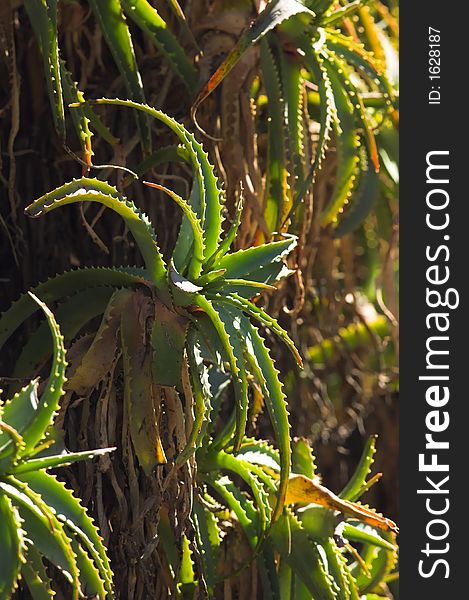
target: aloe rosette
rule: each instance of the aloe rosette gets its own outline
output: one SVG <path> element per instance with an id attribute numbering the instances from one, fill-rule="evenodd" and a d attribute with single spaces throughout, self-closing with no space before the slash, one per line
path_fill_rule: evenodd
<path id="1" fill-rule="evenodd" d="M 362 16 L 366 2 L 357 0 L 341 7 L 330 0 L 271 0 L 242 34 L 235 46 L 198 95 L 192 109 L 194 119 L 199 105 L 218 86 L 246 52 L 254 45 L 259 45 L 261 79 L 267 99 L 267 130 L 268 138 L 267 179 L 264 216 L 271 232 L 287 229 L 289 222 L 300 223 L 298 210 L 305 195 L 314 182 L 332 138 L 336 145 L 337 167 L 334 187 L 326 204 L 322 209 L 321 222 L 324 227 L 332 224 L 337 235 L 343 235 L 358 227 L 367 215 L 376 196 L 380 165 L 375 133 L 385 118 L 396 118 L 396 93 L 389 79 L 385 60 L 369 51 L 360 39 L 344 33 L 341 27 L 343 21 L 357 12 Z M 308 135 L 304 126 L 306 109 L 310 109 L 307 92 L 312 86 L 318 107 L 319 132 L 313 160 L 308 160 L 304 145 Z M 380 102 L 378 111 L 366 107 L 367 95 L 371 92 Z M 378 37 L 374 23 L 371 28 Z M 367 24 L 372 19 L 367 13 Z"/>
<path id="2" fill-rule="evenodd" d="M 2 558 L 0 562 L 0 599 L 9 599 L 21 580 L 35 598 L 50 598 L 53 594 L 47 564 L 57 567 L 70 585 L 72 599 L 92 594 L 104 598 L 113 597 L 112 571 L 102 540 L 95 525 L 73 493 L 48 470 L 110 452 L 112 448 L 86 452 L 54 454 L 47 450 L 54 443 L 51 428 L 62 395 L 65 381 L 66 358 L 62 335 L 52 313 L 39 299 L 32 295 L 29 300 L 43 309 L 53 338 L 53 357 L 50 375 L 39 398 L 38 393 L 39 379 L 33 380 L 0 406 L 0 538 L 2 546 Z"/>
<path id="3" fill-rule="evenodd" d="M 283 260 L 296 245 L 296 237 L 282 234 L 274 242 L 234 252 L 230 251 L 240 221 L 241 209 L 222 240 L 222 193 L 213 169 L 203 148 L 193 135 L 173 119 L 160 111 L 130 101 L 103 99 L 94 102 L 133 108 L 166 124 L 178 138 L 188 162 L 193 166 L 194 180 L 190 197 L 186 200 L 157 184 L 149 184 L 164 190 L 181 207 L 183 218 L 179 236 L 168 264 L 164 260 L 151 224 L 145 215 L 113 186 L 97 179 L 83 178 L 68 183 L 38 199 L 26 209 L 27 215 L 38 217 L 65 205 L 80 202 L 97 202 L 116 212 L 124 219 L 140 250 L 145 264 L 144 268 L 82 269 L 58 276 L 36 288 L 35 292 L 50 302 L 63 301 L 60 309 L 72 337 L 95 315 L 103 312 L 103 320 L 95 342 L 96 347 L 119 320 L 120 338 L 128 384 L 129 419 L 133 442 L 142 467 L 148 472 L 166 460 L 163 447 L 153 453 L 157 425 L 147 434 L 138 431 L 137 419 L 147 417 L 149 422 L 155 421 L 155 414 L 142 389 L 142 379 L 135 376 L 136 361 L 131 356 L 139 352 L 139 341 L 146 332 L 137 333 L 142 322 L 132 319 L 133 310 L 125 310 L 151 298 L 154 316 L 149 338 L 152 349 L 151 363 L 145 370 L 147 385 L 169 385 L 183 391 L 182 374 L 184 363 L 188 361 L 194 396 L 195 421 L 186 446 L 177 460 L 179 464 L 194 454 L 201 442 L 207 422 L 217 416 L 210 406 L 210 398 L 202 393 L 203 361 L 218 360 L 221 369 L 228 369 L 231 374 L 235 400 L 233 415 L 216 443 L 217 450 L 232 444 L 236 451 L 240 448 L 244 435 L 249 411 L 249 389 L 254 383 L 262 389 L 265 404 L 270 416 L 280 452 L 281 474 L 273 520 L 279 516 L 284 502 L 290 466 L 290 440 L 287 407 L 280 381 L 259 326 L 267 328 L 287 344 L 300 365 L 301 359 L 291 339 L 275 320 L 250 300 L 253 296 L 270 288 L 291 272 Z M 0 319 L 0 344 L 4 342 L 33 310 L 32 300 L 26 296 L 13 305 Z M 74 312 L 73 322 L 68 326 L 68 305 L 76 294 L 87 295 L 90 301 Z M 23 349 L 23 364 L 31 364 L 32 347 Z M 89 384 L 94 378 L 90 375 L 86 380 Z"/>

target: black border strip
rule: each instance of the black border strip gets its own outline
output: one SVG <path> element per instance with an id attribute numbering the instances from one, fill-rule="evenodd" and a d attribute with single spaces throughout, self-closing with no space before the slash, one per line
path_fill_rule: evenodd
<path id="1" fill-rule="evenodd" d="M 469 3 L 432 1 L 401 3 L 401 150 L 400 163 L 401 249 L 400 272 L 401 316 L 400 322 L 401 412 L 400 449 L 401 458 L 400 539 L 400 597 L 404 600 L 417 596 L 423 600 L 468 599 L 466 557 L 468 477 L 467 461 L 469 434 L 466 407 L 469 403 L 469 318 L 466 314 L 469 270 L 469 184 L 469 140 L 466 111 L 468 22 Z M 430 38 L 429 26 L 439 31 L 439 47 L 436 37 Z M 452 306 L 459 300 L 459 306 L 452 308 L 442 306 L 445 297 Z M 439 78 L 429 78 L 438 73 L 437 62 L 429 58 L 440 58 Z M 448 167 L 426 170 L 429 163 Z M 449 353 L 430 354 L 435 350 Z"/>

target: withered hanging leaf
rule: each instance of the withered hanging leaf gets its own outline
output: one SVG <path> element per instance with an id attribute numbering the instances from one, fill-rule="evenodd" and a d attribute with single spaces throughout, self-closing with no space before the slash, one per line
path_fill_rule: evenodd
<path id="1" fill-rule="evenodd" d="M 135 292 L 132 297 L 122 318 L 121 331 L 125 385 L 124 392 L 132 442 L 140 464 L 144 471 L 149 475 L 157 465 L 166 463 L 166 458 L 160 438 L 158 421 L 159 403 L 152 377 L 152 353 L 147 341 L 146 328 L 148 319 L 151 315 L 152 309 L 152 300 L 140 292 Z"/>
<path id="2" fill-rule="evenodd" d="M 337 511 L 355 518 L 375 527 L 386 531 L 390 530 L 397 533 L 398 529 L 397 525 L 391 520 L 383 516 L 364 506 L 341 499 L 335 494 L 323 486 L 311 479 L 303 475 L 294 474 L 290 476 L 288 484 L 286 499 L 286 504 L 305 503 L 313 503 L 326 508 Z"/>
<path id="3" fill-rule="evenodd" d="M 153 358 L 152 365 L 154 382 L 156 385 L 176 387 L 177 391 L 182 391 L 181 377 L 183 360 L 183 354 L 187 330 L 189 323 L 188 319 L 169 309 L 161 303 L 156 301 L 155 319 L 152 330 L 151 337 L 151 343 L 153 350 Z"/>
<path id="4" fill-rule="evenodd" d="M 83 394 L 92 389 L 108 374 L 115 356 L 117 345 L 117 335 L 122 313 L 126 308 L 133 293 L 131 290 L 122 289 L 115 292 L 110 300 L 97 333 L 88 351 L 84 356 L 81 363 L 77 368 L 74 374 L 67 383 L 66 388 L 79 394 Z"/>

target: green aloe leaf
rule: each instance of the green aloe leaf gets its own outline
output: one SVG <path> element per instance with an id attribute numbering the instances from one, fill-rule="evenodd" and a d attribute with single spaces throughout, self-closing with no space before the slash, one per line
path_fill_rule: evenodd
<path id="1" fill-rule="evenodd" d="M 177 457 L 176 462 L 177 465 L 183 464 L 189 457 L 193 455 L 200 446 L 206 432 L 208 419 L 212 411 L 211 400 L 212 393 L 209 378 L 208 371 L 204 363 L 200 343 L 197 332 L 194 327 L 189 330 L 186 347 L 194 400 L 194 421 L 188 437 L 186 446 Z"/>
<path id="2" fill-rule="evenodd" d="M 189 262 L 187 275 L 189 279 L 196 280 L 200 274 L 202 270 L 204 262 L 204 243 L 202 225 L 200 220 L 188 202 L 171 190 L 161 185 L 150 182 L 143 182 L 149 186 L 161 190 L 169 196 L 182 210 L 191 227 L 193 240 L 192 251 L 192 255 Z"/>
<path id="3" fill-rule="evenodd" d="M 193 515 L 198 549 L 201 555 L 203 566 L 204 578 L 206 582 L 210 599 L 213 598 L 217 577 L 217 570 L 220 552 L 221 540 L 221 535 L 216 516 L 196 499 L 194 499 L 193 510 Z"/>
<path id="4" fill-rule="evenodd" d="M 344 207 L 348 202 L 356 183 L 359 160 L 358 148 L 359 138 L 355 128 L 355 111 L 351 99 L 342 85 L 340 75 L 332 65 L 330 61 L 326 61 L 326 66 L 334 95 L 338 118 L 338 128 L 336 127 L 337 158 L 338 162 L 334 188 L 331 194 L 331 199 L 323 211 L 322 224 L 327 225 L 332 222 L 337 223 L 338 215 L 343 212 Z"/>
<path id="5" fill-rule="evenodd" d="M 60 398 L 63 394 L 63 385 L 65 381 L 65 375 L 66 361 L 62 335 L 52 314 L 45 304 L 33 296 L 46 315 L 53 338 L 54 348 L 54 355 L 49 378 L 39 401 L 37 397 L 37 381 L 33 381 L 3 406 L 2 420 L 19 432 L 23 439 L 23 447 L 16 452 L 19 457 L 31 452 L 43 437 L 58 407 Z M 0 434 L 0 451 L 3 459 L 14 452 L 13 444 L 9 439 L 6 443 L 2 441 L 7 434 L 1 429 Z"/>
<path id="6" fill-rule="evenodd" d="M 292 471 L 295 473 L 302 474 L 314 480 L 316 470 L 315 459 L 311 446 L 305 438 L 296 438 L 292 444 Z"/>
<path id="7" fill-rule="evenodd" d="M 179 580 L 178 587 L 184 595 L 191 592 L 193 596 L 196 583 L 193 558 L 192 557 L 192 552 L 190 548 L 190 544 L 187 536 L 183 533 L 182 540 L 182 555 L 179 573 Z"/>
<path id="8" fill-rule="evenodd" d="M 65 120 L 64 103 L 62 89 L 61 72 L 58 43 L 57 14 L 57 0 L 25 0 L 25 7 L 39 44 L 43 57 L 46 82 L 55 126 L 60 138 L 65 142 Z"/>
<path id="9" fill-rule="evenodd" d="M 266 195 L 264 207 L 264 216 L 270 235 L 275 231 L 281 231 L 291 210 L 291 193 L 288 183 L 289 176 L 286 153 L 287 143 L 284 118 L 285 112 L 285 107 L 278 68 L 272 52 L 266 39 L 260 41 L 262 76 L 268 100 L 268 134 Z"/>
<path id="10" fill-rule="evenodd" d="M 27 545 L 26 561 L 21 570 L 21 574 L 33 599 L 34 600 L 49 600 L 53 595 L 51 584 L 51 581 L 48 575 L 40 553 L 31 543 Z"/>
<path id="11" fill-rule="evenodd" d="M 46 456 L 39 458 L 30 459 L 23 462 L 20 462 L 12 468 L 11 473 L 16 476 L 29 472 L 54 468 L 61 466 L 66 466 L 78 461 L 89 459 L 106 454 L 115 450 L 115 447 L 111 447 L 96 450 L 76 452 L 68 452 L 58 455 L 50 456 Z"/>
<path id="12" fill-rule="evenodd" d="M 320 20 L 321 26 L 329 26 L 342 20 L 346 17 L 354 13 L 361 7 L 368 3 L 371 0 L 352 0 L 352 1 L 338 9 L 330 12 L 327 16 L 323 16 Z"/>
<path id="13" fill-rule="evenodd" d="M 259 529 L 258 518 L 258 512 L 253 502 L 244 494 L 240 490 L 227 475 L 217 477 L 213 477 L 207 474 L 202 477 L 214 490 L 234 513 L 237 519 L 242 527 L 250 546 L 253 550 L 257 547 L 259 540 L 258 533 Z"/>
<path id="14" fill-rule="evenodd" d="M 148 0 L 122 0 L 122 5 L 127 16 L 135 22 L 142 30 L 146 32 L 155 46 L 166 56 L 175 72 L 186 86 L 189 92 L 192 92 L 196 87 L 198 75 L 195 67 L 180 44 L 176 36 L 172 33 L 164 19 L 159 15 L 156 8 L 152 6 Z"/>
<path id="15" fill-rule="evenodd" d="M 101 286 L 118 287 L 128 286 L 132 287 L 147 282 L 148 277 L 144 269 L 118 267 L 114 268 L 90 268 L 78 269 L 58 275 L 34 287 L 31 291 L 44 302 L 48 304 L 75 293 L 88 288 L 97 288 Z M 21 324 L 37 310 L 38 305 L 29 294 L 24 294 L 5 311 L 0 317 L 0 349 Z"/>
<path id="16" fill-rule="evenodd" d="M 363 44 L 357 42 L 350 37 L 348 37 L 335 31 L 326 31 L 327 47 L 331 51 L 351 65 L 359 72 L 363 74 L 372 82 L 376 85 L 376 82 L 383 94 L 387 107 L 391 110 L 393 106 L 395 93 L 385 71 L 385 65 L 376 60 L 373 54 L 365 49 Z"/>
<path id="17" fill-rule="evenodd" d="M 214 268 L 221 269 L 226 269 L 224 277 L 228 279 L 243 279 L 251 281 L 258 281 L 265 282 L 262 278 L 256 279 L 256 275 L 262 273 L 261 269 L 267 268 L 273 263 L 283 267 L 282 258 L 286 257 L 295 247 L 297 243 L 297 237 L 290 235 L 284 235 L 282 240 L 276 241 L 227 254 L 214 265 Z"/>
<path id="18" fill-rule="evenodd" d="M 392 543 L 385 539 L 373 528 L 364 524 L 354 525 L 350 523 L 345 523 L 344 525 L 343 534 L 344 538 L 350 541 L 364 544 L 368 544 L 380 547 L 390 551 L 394 551 L 395 547 Z"/>
<path id="19" fill-rule="evenodd" d="M 208 466 L 218 470 L 228 470 L 233 474 L 239 476 L 251 490 L 257 508 L 258 516 L 257 520 L 259 540 L 263 539 L 271 512 L 267 494 L 262 484 L 248 463 L 237 457 L 223 451 L 219 451 L 214 456 L 210 456 Z"/>
<path id="20" fill-rule="evenodd" d="M 120 0 L 89 0 L 90 5 L 100 25 L 107 43 L 122 77 L 131 100 L 142 103 L 146 101 L 141 77 L 136 61 L 131 35 L 122 8 Z M 140 132 L 142 146 L 147 153 L 151 152 L 151 130 L 147 119 L 144 115 L 136 114 L 137 122 Z"/>
<path id="21" fill-rule="evenodd" d="M 57 517 L 74 536 L 86 550 L 92 558 L 105 584 L 106 591 L 112 595 L 112 573 L 108 558 L 101 538 L 95 525 L 81 504 L 67 488 L 53 476 L 43 471 L 23 473 L 18 479 L 27 484 L 28 488 L 41 497 L 46 505 L 53 508 Z"/>
<path id="22" fill-rule="evenodd" d="M 101 119 L 90 106 L 85 103 L 85 96 L 73 80 L 71 74 L 67 69 L 64 61 L 61 59 L 60 64 L 64 99 L 67 105 L 74 104 L 82 104 L 82 106 L 71 110 L 71 113 L 77 134 L 84 151 L 85 161 L 87 165 L 91 165 L 92 150 L 91 145 L 93 135 L 92 130 L 96 133 L 110 145 L 115 146 L 119 140 L 115 138 Z"/>
<path id="23" fill-rule="evenodd" d="M 71 538 L 71 546 L 75 555 L 79 572 L 80 590 L 87 597 L 105 598 L 107 594 L 106 591 L 104 581 L 101 577 L 99 571 L 88 554 L 78 542 L 75 538 Z"/>
<path id="24" fill-rule="evenodd" d="M 357 468 L 347 484 L 339 495 L 340 498 L 354 502 L 359 498 L 359 493 L 366 481 L 374 461 L 374 455 L 376 451 L 376 444 L 377 436 L 371 436 L 368 440 L 365 446 Z"/>
<path id="25" fill-rule="evenodd" d="M 280 56 L 280 74 L 285 106 L 286 125 L 287 131 L 286 142 L 288 153 L 288 160 L 291 165 L 290 170 L 294 175 L 294 181 L 295 187 L 299 187 L 302 183 L 304 178 L 304 147 L 303 102 L 304 92 L 301 66 L 285 52 L 279 52 Z"/>
<path id="26" fill-rule="evenodd" d="M 374 591 L 376 586 L 394 569 L 397 561 L 397 554 L 395 550 L 392 551 L 378 547 L 375 545 L 366 545 L 362 550 L 361 555 L 368 569 L 369 574 L 365 574 L 361 569 L 359 565 L 354 565 L 351 569 L 351 573 L 355 580 L 361 595 Z M 394 534 L 387 534 L 390 540 L 395 540 Z"/>
<path id="27" fill-rule="evenodd" d="M 366 167 L 362 169 L 360 180 L 357 188 L 351 198 L 350 205 L 341 217 L 339 223 L 334 232 L 335 236 L 339 238 L 344 236 L 358 229 L 363 223 L 370 212 L 379 193 L 379 178 L 374 168 L 365 160 Z"/>
<path id="28" fill-rule="evenodd" d="M 215 253 L 209 258 L 205 266 L 206 270 L 211 268 L 213 264 L 218 264 L 219 260 L 229 251 L 238 231 L 241 221 L 243 209 L 243 198 L 241 196 L 236 206 L 236 211 L 232 222 L 226 234 Z"/>
<path id="29" fill-rule="evenodd" d="M 308 589 L 314 600 L 336 600 L 337 596 L 335 591 L 333 580 L 326 570 L 323 560 L 316 544 L 310 540 L 307 533 L 296 518 L 291 514 L 286 513 L 280 517 L 271 530 L 271 536 L 276 548 L 283 560 L 287 561 L 294 572 Z"/>
<path id="30" fill-rule="evenodd" d="M 63 526 L 49 506 L 43 501 L 40 495 L 32 491 L 29 486 L 18 480 L 10 478 L 0 482 L 0 493 L 6 494 L 17 507 L 23 523 L 23 528 L 27 533 L 28 538 L 41 554 L 45 557 L 54 565 L 58 567 L 72 586 L 72 600 L 77 600 L 79 596 L 79 585 L 78 570 L 75 557 L 71 547 L 70 540 L 66 534 Z"/>
<path id="31" fill-rule="evenodd" d="M 285 394 L 282 389 L 277 370 L 263 339 L 256 328 L 247 318 L 243 316 L 242 323 L 242 334 L 245 340 L 247 350 L 246 357 L 254 374 L 262 388 L 264 394 L 264 398 L 274 430 L 280 453 L 280 462 L 281 472 L 276 505 L 272 517 L 272 521 L 277 520 L 282 512 L 285 501 L 291 464 L 290 428 Z"/>
<path id="32" fill-rule="evenodd" d="M 327 559 L 327 570 L 334 580 L 337 600 L 351 600 L 351 583 L 348 576 L 346 559 L 334 540 L 333 538 L 328 538 L 321 543 Z"/>
<path id="33" fill-rule="evenodd" d="M 177 135 L 188 154 L 188 158 L 192 164 L 197 182 L 196 192 L 193 201 L 189 203 L 201 222 L 204 235 L 204 242 L 205 248 L 204 255 L 206 260 L 214 254 L 218 247 L 221 233 L 221 193 L 213 168 L 208 159 L 208 155 L 192 133 L 188 131 L 174 119 L 162 112 L 145 105 L 126 100 L 104 98 L 93 102 L 97 104 L 106 104 L 122 106 L 136 109 L 164 123 Z M 183 239 L 188 251 L 192 243 L 191 239 Z M 181 228 L 181 232 L 187 233 L 187 229 Z"/>
<path id="34" fill-rule="evenodd" d="M 228 316 L 224 314 L 222 309 L 203 296 L 197 295 L 194 302 L 208 315 L 218 335 L 221 345 L 225 351 L 229 361 L 232 380 L 235 393 L 236 405 L 236 425 L 235 448 L 238 449 L 242 441 L 244 434 L 247 419 L 248 401 L 248 389 L 245 360 L 243 351 L 236 332 Z"/>
<path id="35" fill-rule="evenodd" d="M 166 289 L 166 268 L 156 240 L 156 235 L 147 217 L 131 202 L 122 195 L 112 186 L 99 180 L 84 177 L 68 183 L 46 194 L 35 201 L 25 209 L 26 214 L 33 217 L 38 217 L 59 207 L 78 202 L 97 202 L 113 210 L 123 218 L 133 235 L 141 252 L 150 276 L 158 289 L 164 293 Z"/>
<path id="36" fill-rule="evenodd" d="M 0 536 L 2 551 L 2 557 L 0 561 L 0 598 L 5 599 L 10 598 L 16 586 L 24 556 L 24 548 L 23 531 L 21 528 L 21 521 L 16 507 L 12 504 L 11 499 L 0 491 Z"/>
<path id="37" fill-rule="evenodd" d="M 253 303 L 235 293 L 233 293 L 226 297 L 220 296 L 217 297 L 218 301 L 236 307 L 267 327 L 285 343 L 291 352 L 300 368 L 303 367 L 302 359 L 294 343 L 286 332 L 278 323 L 278 322 L 261 308 L 257 306 Z"/>
<path id="38" fill-rule="evenodd" d="M 300 46 L 304 54 L 304 63 L 317 84 L 320 101 L 320 131 L 314 160 L 307 177 L 295 196 L 294 204 L 295 208 L 303 198 L 307 191 L 313 183 L 325 157 L 326 151 L 331 138 L 331 134 L 338 121 L 337 109 L 331 81 L 322 56 L 316 52 L 307 36 L 302 36 L 299 40 Z"/>

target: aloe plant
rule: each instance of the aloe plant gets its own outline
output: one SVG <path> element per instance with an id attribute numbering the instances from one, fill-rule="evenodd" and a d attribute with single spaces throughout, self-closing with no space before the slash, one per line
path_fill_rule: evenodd
<path id="1" fill-rule="evenodd" d="M 246 537 L 250 550 L 239 570 L 254 561 L 260 578 L 263 598 L 312 598 L 317 599 L 362 598 L 372 591 L 376 598 L 386 597 L 386 577 L 391 577 L 396 564 L 396 525 L 357 500 L 379 479 L 379 473 L 367 481 L 375 450 L 375 438 L 370 438 L 356 471 L 338 497 L 320 484 L 312 451 L 306 440 L 299 438 L 292 445 L 292 469 L 287 490 L 286 508 L 278 520 L 269 530 L 267 538 L 262 535 L 266 521 L 270 518 L 280 472 L 279 453 L 265 441 L 245 438 L 238 453 L 219 449 L 208 441 L 197 451 L 200 483 L 199 498 L 194 503 L 192 518 L 196 528 L 194 552 L 186 551 L 184 560 L 192 565 L 180 579 L 179 587 L 182 592 L 205 586 L 209 597 L 213 597 L 217 584 L 234 576 L 236 571 L 227 560 L 223 560 L 224 553 L 236 555 L 236 542 L 224 533 L 225 507 L 230 511 Z M 198 577 L 193 555 L 196 550 L 200 554 L 202 569 Z M 244 493 L 240 481 L 247 486 L 249 494 Z M 359 552 L 353 544 L 359 544 Z"/>
<path id="2" fill-rule="evenodd" d="M 200 92 L 192 108 L 194 118 L 200 104 L 222 81 L 247 51 L 258 42 L 260 46 L 260 60 L 263 83 L 268 100 L 268 162 L 266 196 L 264 207 L 264 214 L 270 232 L 282 230 L 287 226 L 314 180 L 323 160 L 333 133 L 337 151 L 337 171 L 334 188 L 327 204 L 322 211 L 322 225 L 338 224 L 340 215 L 351 210 L 355 213 L 364 211 L 356 207 L 346 209 L 349 202 L 368 204 L 376 185 L 380 164 L 374 132 L 376 125 L 369 110 L 365 108 L 364 91 L 377 91 L 381 97 L 385 112 L 391 113 L 395 108 L 395 92 L 388 78 L 384 60 L 379 60 L 359 41 L 341 32 L 337 27 L 344 18 L 360 9 L 366 2 L 357 1 L 336 9 L 336 3 L 292 0 L 272 0 L 244 32 L 233 49 Z M 303 121 L 305 82 L 315 85 L 319 96 L 320 128 L 314 160 L 309 166 L 305 158 L 305 137 Z"/>
<path id="3" fill-rule="evenodd" d="M 138 102 L 145 102 L 145 96 L 141 75 L 136 61 L 134 45 L 126 17 L 130 18 L 140 28 L 156 47 L 168 59 L 176 74 L 190 91 L 196 84 L 197 74 L 194 64 L 155 7 L 147 0 L 90 0 L 89 6 L 101 28 L 109 48 L 121 75 L 129 97 Z M 58 23 L 58 0 L 25 0 L 25 7 L 43 56 L 45 75 L 54 122 L 57 132 L 64 143 L 66 134 L 65 117 L 67 103 L 84 102 L 84 96 L 72 79 L 60 55 Z M 86 107 L 72 113 L 75 129 L 82 147 L 85 167 L 89 168 L 92 163 L 92 154 L 91 139 L 94 131 L 114 146 L 117 141 L 91 108 Z M 136 113 L 143 148 L 149 153 L 151 149 L 151 134 L 148 121 L 143 113 Z"/>
<path id="4" fill-rule="evenodd" d="M 0 570 L 0 598 L 8 599 L 21 581 L 34 598 L 48 598 L 53 595 L 50 576 L 46 564 L 52 565 L 58 569 L 70 585 L 70 597 L 78 598 L 84 595 L 95 595 L 101 598 L 113 597 L 112 573 L 107 555 L 97 528 L 73 493 L 48 470 L 107 453 L 114 448 L 75 453 L 65 452 L 54 454 L 49 449 L 54 444 L 51 428 L 62 395 L 65 381 L 66 358 L 62 335 L 50 310 L 31 293 L 30 300 L 44 310 L 53 340 L 53 357 L 50 375 L 39 398 L 39 380 L 34 379 L 0 407 L 0 538 L 2 546 L 2 558 Z"/>
<path id="5" fill-rule="evenodd" d="M 261 387 L 280 451 L 281 475 L 276 506 L 272 518 L 278 518 L 284 502 L 290 466 L 289 424 L 285 398 L 273 363 L 263 337 L 253 320 L 268 328 L 287 344 L 301 366 L 301 359 L 291 339 L 275 320 L 249 299 L 269 287 L 289 273 L 282 259 L 295 247 L 294 236 L 284 235 L 278 240 L 249 249 L 229 252 L 239 223 L 241 211 L 222 241 L 222 197 L 214 172 L 202 147 L 186 129 L 162 112 L 130 101 L 101 100 L 96 102 L 135 108 L 165 123 L 178 137 L 194 170 L 194 184 L 190 199 L 185 200 L 158 184 L 149 184 L 163 190 L 182 208 L 184 216 L 179 236 L 168 267 L 161 255 L 153 229 L 144 214 L 112 186 L 96 179 L 82 178 L 69 183 L 38 199 L 26 209 L 27 214 L 36 217 L 74 202 L 97 202 L 117 212 L 124 220 L 135 238 L 145 263 L 143 269 L 83 270 L 65 274 L 35 288 L 35 292 L 52 301 L 92 288 L 98 290 L 103 286 L 127 286 L 114 292 L 106 305 L 102 302 L 103 320 L 90 352 L 90 366 L 83 364 L 70 384 L 78 391 L 93 382 L 92 357 L 99 343 L 111 343 L 118 338 L 107 333 L 120 322 L 121 337 L 117 342 L 122 348 L 126 378 L 126 398 L 133 442 L 142 467 L 148 472 L 165 461 L 164 449 L 152 450 L 158 436 L 153 407 L 144 388 L 153 385 L 173 386 L 183 392 L 182 372 L 186 353 L 194 389 L 196 419 L 186 447 L 175 461 L 180 463 L 196 451 L 204 425 L 211 419 L 210 399 L 201 392 L 200 366 L 197 362 L 194 348 L 203 345 L 209 348 L 222 367 L 227 365 L 231 374 L 235 397 L 233 416 L 217 445 L 222 449 L 232 442 L 236 451 L 240 448 L 245 432 L 249 407 L 249 384 L 254 381 Z M 144 383 L 135 375 L 145 331 L 138 317 L 138 309 L 146 295 L 153 299 L 151 330 L 149 334 L 152 354 Z M 13 305 L 1 318 L 0 328 L 2 343 L 32 311 L 31 299 L 26 296 Z M 75 332 L 91 318 L 88 307 L 81 311 L 84 317 L 74 314 Z M 143 432 L 138 427 L 142 419 L 154 424 L 153 428 Z M 32 350 L 24 348 L 23 356 Z"/>

